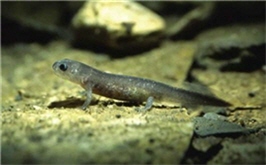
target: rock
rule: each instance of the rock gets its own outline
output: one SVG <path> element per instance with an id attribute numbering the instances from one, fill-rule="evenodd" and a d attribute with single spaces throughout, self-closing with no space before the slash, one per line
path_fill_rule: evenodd
<path id="1" fill-rule="evenodd" d="M 194 130 L 197 135 L 204 137 L 204 136 L 219 135 L 223 135 L 242 134 L 247 134 L 255 131 L 258 129 L 248 129 L 234 123 L 228 122 L 229 121 L 224 121 L 224 119 L 218 118 L 214 119 L 209 117 L 208 118 L 204 117 L 195 117 L 194 120 L 195 128 Z"/>
<path id="2" fill-rule="evenodd" d="M 213 11 L 215 8 L 215 3 L 213 2 L 203 2 L 205 3 L 189 2 L 186 3 L 182 2 L 175 2 L 177 3 L 176 10 L 182 10 L 182 6 L 184 9 L 184 4 L 189 5 L 196 6 L 182 15 L 178 15 L 178 13 L 174 13 L 174 18 L 172 18 L 171 22 L 167 22 L 167 26 L 169 23 L 169 27 L 166 31 L 166 36 L 170 37 L 174 39 L 187 38 L 192 38 L 197 34 L 198 34 L 201 29 L 206 23 L 213 13 Z M 175 23 L 173 25 L 172 21 L 173 22 Z"/>
<path id="3" fill-rule="evenodd" d="M 244 136 L 240 138 L 236 139 L 231 139 L 227 141 L 222 141 L 221 145 L 222 145 L 221 149 L 214 158 L 210 160 L 207 164 L 265 164 L 265 135 L 262 131 L 261 133 L 255 134 L 248 136 Z"/>
<path id="4" fill-rule="evenodd" d="M 129 48 L 143 48 L 152 46 L 159 43 L 163 32 L 165 28 L 165 24 L 163 19 L 158 15 L 154 13 L 150 10 L 133 1 L 118 1 L 120 2 L 108 1 L 97 0 L 95 1 L 87 1 L 74 17 L 72 21 L 72 25 L 74 29 L 75 33 L 75 41 L 80 44 L 88 46 L 92 44 L 99 46 L 99 45 L 108 47 L 113 49 L 120 50 L 125 50 Z"/>
<path id="5" fill-rule="evenodd" d="M 202 66 L 212 69 L 218 69 L 221 71 L 233 71 L 248 72 L 256 70 L 261 69 L 264 64 L 265 54 L 265 23 L 258 23 L 256 24 L 247 24 L 237 25 L 222 27 L 215 28 L 202 33 L 196 38 L 199 44 L 199 48 L 197 56 L 197 62 Z"/>

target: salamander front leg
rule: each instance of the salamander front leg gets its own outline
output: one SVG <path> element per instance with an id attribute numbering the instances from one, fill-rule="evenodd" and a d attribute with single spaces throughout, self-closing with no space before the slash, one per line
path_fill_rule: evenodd
<path id="1" fill-rule="evenodd" d="M 154 99 L 151 95 L 150 98 L 149 96 L 147 100 L 144 108 L 136 108 L 136 111 L 141 112 L 145 112 L 151 109 L 153 104 Z"/>
<path id="2" fill-rule="evenodd" d="M 89 105 L 91 103 L 92 97 L 92 89 L 91 88 L 86 90 L 87 94 L 87 97 L 84 103 L 81 107 L 81 109 L 85 110 Z"/>

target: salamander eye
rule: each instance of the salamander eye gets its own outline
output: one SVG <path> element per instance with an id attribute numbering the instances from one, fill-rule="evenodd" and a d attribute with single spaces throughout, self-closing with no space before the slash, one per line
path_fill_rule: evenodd
<path id="1" fill-rule="evenodd" d="M 69 68 L 68 67 L 66 64 L 60 64 L 59 66 L 60 70 L 65 71 Z"/>

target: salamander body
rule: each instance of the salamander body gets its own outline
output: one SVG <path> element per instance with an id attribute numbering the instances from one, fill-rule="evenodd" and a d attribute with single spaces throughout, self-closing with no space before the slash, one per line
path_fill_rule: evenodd
<path id="1" fill-rule="evenodd" d="M 82 104 L 82 109 L 86 109 L 89 105 L 91 101 L 93 93 L 110 98 L 127 101 L 140 103 L 147 102 L 143 110 L 147 110 L 151 108 L 154 101 L 168 101 L 176 103 L 180 103 L 182 106 L 195 105 L 225 106 L 229 106 L 230 104 L 222 100 L 215 97 L 210 96 L 199 93 L 186 90 L 180 88 L 176 88 L 162 83 L 147 79 L 130 76 L 121 75 L 106 73 L 91 67 L 83 63 L 76 61 L 68 59 L 64 59 L 54 63 L 52 67 L 57 75 L 80 85 L 87 91 L 87 98 L 83 105 Z"/>

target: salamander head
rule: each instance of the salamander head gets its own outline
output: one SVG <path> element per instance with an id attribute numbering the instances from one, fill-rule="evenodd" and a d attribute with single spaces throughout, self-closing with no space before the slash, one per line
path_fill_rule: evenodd
<path id="1" fill-rule="evenodd" d="M 58 74 L 58 76 L 71 81 L 75 83 L 81 84 L 82 82 L 82 66 L 83 64 L 79 62 L 67 59 L 62 59 L 64 60 L 56 61 L 52 66 L 54 71 L 57 76 Z"/>

